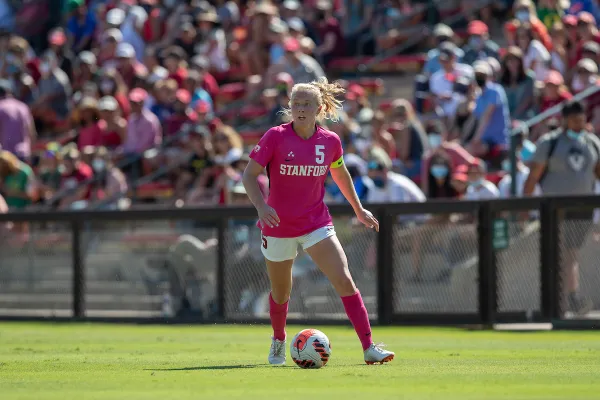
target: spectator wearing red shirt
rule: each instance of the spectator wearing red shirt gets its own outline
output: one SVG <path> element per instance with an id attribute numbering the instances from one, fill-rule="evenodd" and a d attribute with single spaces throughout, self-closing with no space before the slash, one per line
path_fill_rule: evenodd
<path id="1" fill-rule="evenodd" d="M 77 111 L 78 115 L 78 133 L 77 146 L 81 152 L 86 146 L 100 146 L 102 139 L 102 132 L 100 116 L 97 100 L 91 97 L 84 97 L 79 104 Z"/>
<path id="2" fill-rule="evenodd" d="M 109 149 L 116 149 L 123 143 L 126 136 L 127 126 L 127 121 L 123 118 L 118 110 L 118 103 L 114 97 L 110 96 L 106 96 L 101 98 L 98 104 L 98 107 L 102 121 L 101 122 L 100 127 L 102 131 L 101 141 L 101 145 Z"/>
<path id="3" fill-rule="evenodd" d="M 583 56 L 583 48 L 586 42 L 591 41 L 595 42 L 600 44 L 600 33 L 596 25 L 596 21 L 593 15 L 587 12 L 583 12 L 578 15 L 577 30 L 578 36 L 579 38 L 577 46 L 576 61 L 582 60 Z"/>
<path id="4" fill-rule="evenodd" d="M 552 50 L 552 43 L 546 27 L 543 22 L 538 19 L 536 9 L 534 3 L 530 0 L 517 0 L 513 7 L 516 19 L 521 25 L 526 24 L 530 24 L 535 38 L 541 42 L 549 51 Z M 515 45 L 516 22 L 513 20 L 506 23 L 504 29 L 510 45 Z"/>
<path id="5" fill-rule="evenodd" d="M 137 76 L 140 75 L 147 74 L 147 70 L 145 66 L 136 60 L 136 52 L 131 44 L 122 42 L 117 46 L 116 55 L 116 61 L 115 65 L 117 70 L 123 78 L 123 80 L 128 87 L 132 86 Z"/>
<path id="6" fill-rule="evenodd" d="M 172 136 L 177 134 L 181 130 L 184 125 L 196 123 L 198 119 L 196 112 L 190 108 L 191 98 L 191 94 L 186 89 L 178 89 L 176 93 L 176 99 L 173 105 L 173 114 L 165 120 L 164 128 L 165 136 Z"/>
<path id="7" fill-rule="evenodd" d="M 188 74 L 184 61 L 186 57 L 184 50 L 177 46 L 173 46 L 165 50 L 164 59 L 164 64 L 168 72 L 168 79 L 174 79 L 177 83 L 179 88 L 181 88 L 185 79 Z"/>
<path id="8" fill-rule="evenodd" d="M 125 118 L 129 117 L 130 109 L 130 105 L 127 96 L 128 91 L 127 86 L 118 72 L 114 69 L 106 69 L 100 77 L 99 84 L 99 90 L 100 96 L 112 96 L 117 100 L 121 114 Z"/>
<path id="9" fill-rule="evenodd" d="M 68 208 L 75 202 L 89 199 L 91 194 L 90 185 L 81 186 L 82 183 L 91 180 L 93 173 L 91 167 L 80 160 L 80 153 L 77 149 L 71 148 L 63 155 L 62 164 L 64 170 L 61 181 L 59 196 L 63 196 L 59 203 L 59 208 L 63 209 Z"/>
<path id="10" fill-rule="evenodd" d="M 543 112 L 573 97 L 565 85 L 563 77 L 558 71 L 551 70 L 548 74 L 547 78 L 545 80 L 545 85 L 541 99 L 540 111 Z"/>

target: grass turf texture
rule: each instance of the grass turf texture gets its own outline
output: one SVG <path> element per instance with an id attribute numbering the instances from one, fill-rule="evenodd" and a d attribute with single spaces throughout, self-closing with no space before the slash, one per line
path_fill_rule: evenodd
<path id="1" fill-rule="evenodd" d="M 353 330 L 343 327 L 322 327 L 332 342 L 332 357 L 327 366 L 319 370 L 304 370 L 295 366 L 290 358 L 286 367 L 271 367 L 266 364 L 270 330 L 267 326 L 142 326 L 86 324 L 20 324 L 0 323 L 0 396 L 3 400 L 24 399 L 126 399 L 130 400 L 175 399 L 300 399 L 315 398 L 356 399 L 361 396 L 377 399 L 570 399 L 598 399 L 600 395 L 600 334 L 596 332 L 544 332 L 536 333 L 470 332 L 458 329 L 374 328 L 375 339 L 386 342 L 398 355 L 391 364 L 370 366 L 364 364 L 359 343 Z M 290 337 L 303 327 L 292 326 L 287 330 Z"/>

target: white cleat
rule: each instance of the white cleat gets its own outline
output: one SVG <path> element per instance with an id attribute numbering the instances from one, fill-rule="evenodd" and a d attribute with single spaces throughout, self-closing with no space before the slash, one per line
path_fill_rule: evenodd
<path id="1" fill-rule="evenodd" d="M 268 358 L 269 363 L 273 365 L 284 365 L 286 362 L 286 341 L 277 340 L 273 338 Z"/>
<path id="2" fill-rule="evenodd" d="M 395 353 L 387 350 L 383 349 L 384 345 L 382 344 L 372 344 L 369 348 L 364 351 L 364 359 L 366 364 L 370 365 L 378 363 L 381 364 L 392 361 L 394 359 Z"/>

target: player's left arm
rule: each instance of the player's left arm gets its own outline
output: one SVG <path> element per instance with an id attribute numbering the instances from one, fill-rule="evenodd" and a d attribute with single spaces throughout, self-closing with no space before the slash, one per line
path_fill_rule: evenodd
<path id="1" fill-rule="evenodd" d="M 330 171 L 333 179 L 344 196 L 352 206 L 357 216 L 361 223 L 370 228 L 374 228 L 377 232 L 379 229 L 379 223 L 372 213 L 365 209 L 364 209 L 356 192 L 352 178 L 343 161 L 343 156 L 342 156 L 330 166 Z"/>

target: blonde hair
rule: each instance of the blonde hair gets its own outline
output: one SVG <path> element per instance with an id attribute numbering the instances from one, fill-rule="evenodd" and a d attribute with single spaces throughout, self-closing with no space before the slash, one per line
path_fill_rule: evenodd
<path id="1" fill-rule="evenodd" d="M 296 93 L 300 92 L 311 93 L 316 97 L 318 104 L 321 108 L 317 115 L 317 120 L 322 121 L 328 119 L 337 122 L 339 119 L 339 113 L 342 108 L 342 101 L 336 97 L 345 93 L 345 89 L 337 82 L 329 83 L 326 77 L 323 77 L 318 80 L 307 84 L 303 83 L 294 85 L 291 92 L 290 101 L 290 108 L 291 108 L 291 103 Z M 291 109 L 286 109 L 283 111 L 285 115 L 291 116 Z"/>

